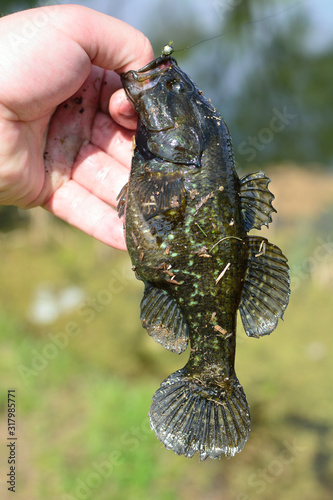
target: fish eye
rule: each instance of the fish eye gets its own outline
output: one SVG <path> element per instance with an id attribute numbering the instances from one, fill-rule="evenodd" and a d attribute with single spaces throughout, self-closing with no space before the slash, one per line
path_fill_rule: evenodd
<path id="1" fill-rule="evenodd" d="M 180 93 L 184 91 L 185 91 L 186 87 L 185 87 L 184 83 L 178 80 L 171 80 L 166 83 L 166 85 L 167 89 L 175 93 Z"/>

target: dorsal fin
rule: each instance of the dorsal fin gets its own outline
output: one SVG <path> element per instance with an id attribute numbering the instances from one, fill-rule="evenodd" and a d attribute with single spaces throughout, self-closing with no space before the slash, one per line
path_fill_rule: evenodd
<path id="1" fill-rule="evenodd" d="M 246 231 L 249 231 L 254 228 L 260 229 L 262 225 L 267 225 L 272 221 L 271 214 L 272 212 L 276 212 L 271 203 L 275 196 L 269 191 L 268 186 L 270 179 L 262 172 L 257 172 L 246 175 L 240 179 L 240 197 L 243 219 Z"/>
<path id="2" fill-rule="evenodd" d="M 278 247 L 268 242 L 265 238 L 249 236 L 249 255 L 248 266 L 245 277 L 239 309 L 245 331 L 248 336 L 258 337 L 264 335 L 269 334 L 276 328 L 279 318 L 282 318 L 289 301 L 290 287 L 289 269 L 286 258 Z"/>
<path id="3" fill-rule="evenodd" d="M 180 354 L 187 348 L 189 334 L 187 322 L 179 306 L 169 293 L 146 283 L 145 288 L 144 295 L 141 302 L 141 319 L 143 327 L 147 330 L 148 334 L 154 338 L 154 340 L 173 352 Z"/>

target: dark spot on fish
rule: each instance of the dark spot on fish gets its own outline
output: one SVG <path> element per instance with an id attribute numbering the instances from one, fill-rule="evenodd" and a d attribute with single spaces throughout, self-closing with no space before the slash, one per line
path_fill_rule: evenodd
<path id="1" fill-rule="evenodd" d="M 76 105 L 77 104 L 81 104 L 83 99 L 82 97 L 76 97 L 75 100 Z"/>
<path id="2" fill-rule="evenodd" d="M 80 115 L 81 114 L 86 110 L 83 108 L 81 108 L 79 111 Z"/>

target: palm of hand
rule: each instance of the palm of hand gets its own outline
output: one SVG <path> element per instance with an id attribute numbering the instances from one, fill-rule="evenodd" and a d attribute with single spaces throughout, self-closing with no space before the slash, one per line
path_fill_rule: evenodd
<path id="1" fill-rule="evenodd" d="M 119 87 L 119 77 L 112 72 L 93 67 L 92 71 L 80 89 L 56 108 L 31 121 L 13 121 L 13 147 L 16 151 L 14 164 L 8 166 L 7 185 L 1 200 L 2 204 L 15 204 L 24 208 L 41 205 L 70 223 L 85 230 L 89 234 L 101 240 L 124 249 L 122 232 L 115 212 L 110 206 L 115 206 L 117 195 L 127 179 L 131 153 L 131 143 L 133 132 L 120 126 L 113 121 L 108 112 L 110 95 Z M 110 235 L 105 234 L 106 226 L 110 228 Z M 9 184 L 13 184 L 13 189 L 9 189 Z"/>

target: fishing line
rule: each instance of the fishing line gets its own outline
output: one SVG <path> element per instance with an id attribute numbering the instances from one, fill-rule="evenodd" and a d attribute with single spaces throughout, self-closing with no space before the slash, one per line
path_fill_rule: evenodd
<path id="1" fill-rule="evenodd" d="M 199 45 L 216 39 L 227 35 L 246 26 L 250 25 L 254 25 L 282 15 L 291 10 L 297 7 L 306 3 L 312 2 L 314 0 L 302 0 L 302 1 L 295 3 L 287 8 L 283 10 L 273 14 L 268 15 L 262 18 L 253 20 L 246 22 L 227 31 L 218 34 L 206 39 L 197 42 L 181 49 L 173 50 L 173 42 L 171 42 L 165 46 L 162 53 L 165 55 L 169 55 L 169 54 L 178 52 L 190 49 Z M 165 49 L 168 54 L 164 54 Z"/>

